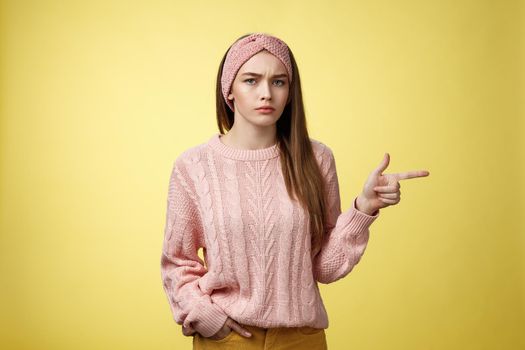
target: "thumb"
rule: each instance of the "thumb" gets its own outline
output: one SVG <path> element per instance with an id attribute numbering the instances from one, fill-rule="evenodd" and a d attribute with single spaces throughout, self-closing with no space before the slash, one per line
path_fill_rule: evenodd
<path id="1" fill-rule="evenodd" d="M 383 171 L 385 171 L 389 164 L 390 158 L 388 151 L 384 156 L 379 166 L 375 169 L 374 168 L 374 173 L 378 175 L 382 174 Z"/>

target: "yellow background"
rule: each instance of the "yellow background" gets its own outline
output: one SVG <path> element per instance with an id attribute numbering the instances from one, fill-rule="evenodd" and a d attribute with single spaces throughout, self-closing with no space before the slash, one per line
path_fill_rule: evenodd
<path id="1" fill-rule="evenodd" d="M 386 173 L 425 169 L 431 176 L 401 181 L 401 203 L 382 209 L 380 218 L 372 225 L 369 245 L 359 265 L 343 280 L 320 287 L 331 320 L 327 331 L 329 349 L 525 349 L 525 272 L 524 205 L 525 154 L 524 71 L 525 6 L 523 1 L 270 1 L 11 1 L 1 1 L 0 36 L 1 101 L 0 150 L 1 250 L 0 349 L 191 349 L 191 342 L 172 319 L 160 277 L 160 260 L 169 176 L 173 160 L 185 149 L 204 142 L 216 131 L 214 89 L 220 60 L 230 44 L 242 34 L 260 30 L 280 37 L 290 45 L 300 68 L 310 136 L 330 145 L 336 157 L 344 211 L 348 209 L 369 173 L 380 164 L 385 151 L 392 156 Z"/>

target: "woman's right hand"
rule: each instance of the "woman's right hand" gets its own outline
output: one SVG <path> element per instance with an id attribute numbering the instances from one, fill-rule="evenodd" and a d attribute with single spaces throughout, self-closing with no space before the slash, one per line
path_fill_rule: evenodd
<path id="1" fill-rule="evenodd" d="M 229 317 L 228 316 L 222 328 L 221 328 L 217 333 L 207 338 L 215 340 L 219 340 L 224 338 L 230 334 L 230 332 L 236 331 L 239 334 L 248 338 L 251 337 L 251 333 L 234 320 Z"/>

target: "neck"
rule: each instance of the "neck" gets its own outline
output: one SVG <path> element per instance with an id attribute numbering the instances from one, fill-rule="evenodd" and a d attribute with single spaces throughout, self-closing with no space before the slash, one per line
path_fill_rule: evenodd
<path id="1" fill-rule="evenodd" d="M 261 130 L 239 130 L 234 127 L 226 134 L 220 137 L 223 143 L 231 147 L 239 149 L 254 150 L 267 148 L 272 146 L 277 143 L 276 131 L 275 124 L 272 128 L 268 128 Z"/>

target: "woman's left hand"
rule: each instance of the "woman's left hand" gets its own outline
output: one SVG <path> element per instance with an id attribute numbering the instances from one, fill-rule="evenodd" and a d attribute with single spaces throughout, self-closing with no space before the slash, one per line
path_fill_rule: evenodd
<path id="1" fill-rule="evenodd" d="M 397 204 L 400 200 L 400 186 L 399 181 L 402 180 L 420 177 L 425 177 L 429 175 L 428 171 L 424 170 L 403 172 L 404 173 L 382 174 L 382 172 L 389 166 L 390 157 L 388 153 L 386 153 L 380 165 L 371 172 L 365 184 L 361 194 L 357 197 L 357 209 L 371 215 L 379 209 L 384 208 L 388 206 Z"/>
<path id="2" fill-rule="evenodd" d="M 192 336 L 195 332 L 196 334 L 196 330 L 191 327 L 186 327 L 182 326 L 182 332 L 184 336 Z"/>

